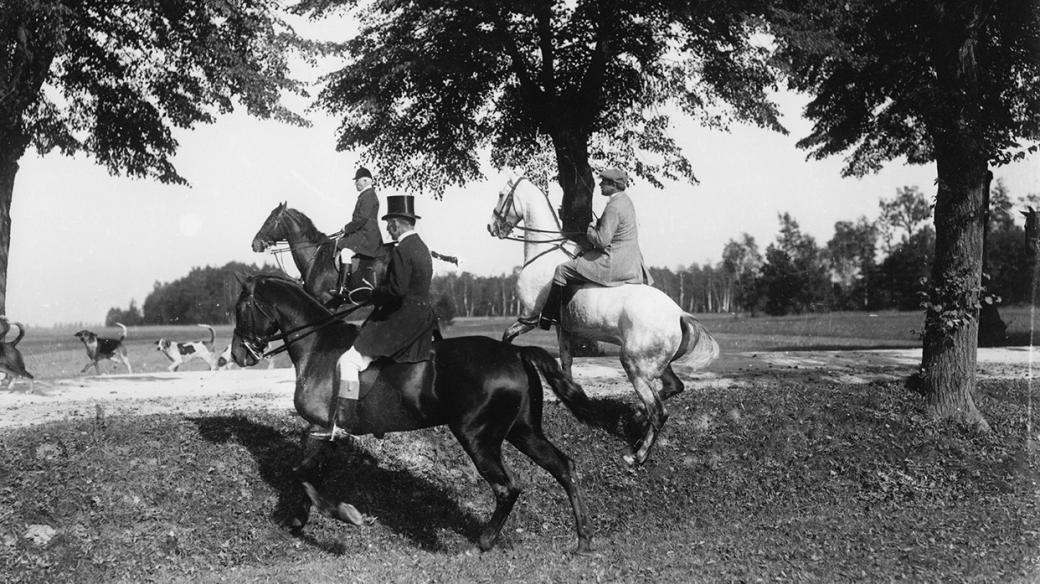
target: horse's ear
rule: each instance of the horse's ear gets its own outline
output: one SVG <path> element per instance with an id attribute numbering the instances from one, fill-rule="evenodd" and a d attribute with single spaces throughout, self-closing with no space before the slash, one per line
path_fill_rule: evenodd
<path id="1" fill-rule="evenodd" d="M 279 206 L 279 208 L 284 210 L 287 206 L 287 201 L 283 201 Z"/>

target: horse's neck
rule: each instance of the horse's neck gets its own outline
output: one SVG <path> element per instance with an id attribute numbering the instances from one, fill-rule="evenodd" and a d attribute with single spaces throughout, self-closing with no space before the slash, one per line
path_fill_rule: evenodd
<path id="1" fill-rule="evenodd" d="M 525 231 L 525 261 L 529 261 L 536 256 L 545 252 L 560 243 L 561 234 L 559 224 L 547 197 L 535 188 L 525 192 L 524 211 L 524 226 L 532 231 Z"/>
<path id="2" fill-rule="evenodd" d="M 304 279 L 314 262 L 321 244 L 327 240 L 327 236 L 318 230 L 307 220 L 297 217 L 294 221 L 294 229 L 290 230 L 288 241 L 294 262 Z"/>
<path id="3" fill-rule="evenodd" d="M 305 356 L 313 352 L 315 344 L 319 341 L 320 335 L 323 331 L 313 332 L 313 326 L 318 326 L 332 316 L 318 304 L 308 298 L 302 302 L 290 302 L 278 303 L 275 317 L 281 332 L 290 334 L 283 342 L 288 344 L 287 352 L 294 365 L 299 364 Z M 291 333 L 302 328 L 307 327 L 299 333 Z"/>

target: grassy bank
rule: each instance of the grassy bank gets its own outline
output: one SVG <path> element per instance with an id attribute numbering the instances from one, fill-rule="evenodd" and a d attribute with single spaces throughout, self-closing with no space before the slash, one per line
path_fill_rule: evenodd
<path id="1" fill-rule="evenodd" d="M 496 551 L 472 554 L 474 538 L 493 507 L 491 493 L 448 432 L 437 429 L 363 440 L 338 449 L 326 489 L 355 505 L 374 522 L 360 529 L 317 517 L 299 538 L 279 528 L 275 519 L 287 496 L 297 494 L 286 473 L 298 458 L 296 416 L 248 412 L 110 419 L 5 432 L 0 443 L 0 582 L 170 581 L 215 582 L 393 581 L 398 582 L 632 582 L 837 581 L 1002 582 L 1035 577 L 1040 525 L 1037 506 L 1037 456 L 1023 441 L 1027 389 L 1024 381 L 983 382 L 977 399 L 996 431 L 981 437 L 922 419 L 919 400 L 896 385 L 777 384 L 765 381 L 750 388 L 688 392 L 671 401 L 672 417 L 648 465 L 630 473 L 618 460 L 624 446 L 617 437 L 578 425 L 566 410 L 548 407 L 546 434 L 580 465 L 595 534 L 593 555 L 572 556 L 575 539 L 566 498 L 553 480 L 510 447 L 506 459 L 524 490 Z"/>

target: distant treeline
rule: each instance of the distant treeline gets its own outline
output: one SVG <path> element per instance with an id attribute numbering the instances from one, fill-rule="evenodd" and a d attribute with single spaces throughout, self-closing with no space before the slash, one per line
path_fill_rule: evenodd
<path id="1" fill-rule="evenodd" d="M 921 293 L 928 277 L 935 244 L 929 200 L 915 187 L 903 187 L 892 200 L 881 200 L 879 218 L 837 222 L 833 237 L 821 247 L 812 236 L 803 233 L 794 218 L 785 213 L 779 216 L 780 229 L 775 241 L 762 252 L 752 237 L 746 234 L 725 244 L 720 262 L 677 269 L 650 268 L 656 285 L 689 312 L 743 312 L 775 315 L 841 310 L 919 309 Z M 233 323 L 233 306 L 239 291 L 238 274 L 282 273 L 275 268 L 233 262 L 221 267 L 193 268 L 187 276 L 171 283 L 156 283 L 140 309 L 132 300 L 128 309 L 110 308 L 104 324 L 119 322 L 129 325 L 209 323 Z M 1001 182 L 993 188 L 986 246 L 987 293 L 1007 304 L 1029 303 L 1033 294 L 1024 230 L 1015 224 L 1015 208 Z M 456 316 L 513 316 L 522 309 L 515 292 L 518 269 L 509 275 L 478 276 L 468 273 L 435 277 L 432 288 L 436 309 L 444 322 Z M 1036 194 L 1020 200 L 1019 205 L 1040 206 Z"/>

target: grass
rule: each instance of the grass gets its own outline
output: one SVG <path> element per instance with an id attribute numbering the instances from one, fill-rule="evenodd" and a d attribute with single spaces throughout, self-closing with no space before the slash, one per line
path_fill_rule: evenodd
<path id="1" fill-rule="evenodd" d="M 289 534 L 276 522 L 288 501 L 300 495 L 288 472 L 299 459 L 300 419 L 292 412 L 225 411 L 194 416 L 115 417 L 0 431 L 0 582 L 295 582 L 326 581 L 465 582 L 651 581 L 658 582 L 833 582 L 837 581 L 988 582 L 1037 581 L 1040 526 L 1036 495 L 1040 458 L 1023 430 L 1032 417 L 1027 380 L 982 381 L 975 398 L 995 431 L 983 436 L 924 418 L 920 398 L 896 384 L 845 385 L 818 381 L 785 382 L 763 378 L 747 388 L 689 390 L 668 403 L 672 416 L 647 465 L 633 472 L 622 467 L 623 440 L 583 426 L 556 405 L 547 407 L 546 435 L 579 464 L 595 534 L 593 555 L 572 555 L 575 538 L 566 497 L 550 476 L 508 446 L 507 462 L 524 491 L 495 551 L 473 554 L 474 541 L 493 508 L 492 494 L 450 434 L 443 428 L 357 440 L 336 450 L 326 486 L 329 493 L 357 505 L 374 523 L 361 529 L 316 516 L 301 535 Z M 843 314 L 772 318 L 702 315 L 725 353 L 816 348 L 917 347 L 918 313 Z M 29 369 L 43 379 L 77 374 L 85 361 L 82 345 L 67 331 L 33 330 L 21 344 Z M 136 372 L 162 371 L 168 364 L 152 345 L 161 335 L 183 341 L 209 336 L 202 328 L 186 327 L 132 328 L 127 341 Z M 497 336 L 513 319 L 458 319 L 445 333 Z M 1001 310 L 1014 339 L 1028 338 L 1030 317 L 1028 308 Z M 555 349 L 554 336 L 537 330 L 519 341 Z M 231 326 L 217 327 L 217 347 L 228 341 Z"/>
<path id="2" fill-rule="evenodd" d="M 506 460 L 524 491 L 496 549 L 483 555 L 470 552 L 493 506 L 490 491 L 447 431 L 438 429 L 356 440 L 337 449 L 325 488 L 373 518 L 373 524 L 359 529 L 319 516 L 296 538 L 274 521 L 289 498 L 300 495 L 287 474 L 298 458 L 298 418 L 291 413 L 225 412 L 194 417 L 158 416 L 65 423 L 5 432 L 0 447 L 0 576 L 3 582 L 284 582 L 319 581 L 467 582 L 652 581 L 657 582 L 848 581 L 1003 582 L 1035 578 L 1040 529 L 1037 505 L 1037 454 L 1023 439 L 1027 388 L 1024 380 L 982 382 L 976 399 L 996 431 L 984 437 L 922 419 L 920 399 L 894 384 L 852 385 L 764 382 L 752 388 L 688 392 L 670 401 L 672 416 L 648 464 L 631 473 L 618 460 L 625 445 L 615 436 L 579 425 L 565 409 L 547 407 L 546 434 L 579 464 L 595 533 L 593 555 L 571 555 L 575 540 L 567 501 L 553 479 L 509 447 Z M 33 524 L 55 529 L 49 542 L 38 544 L 24 537 Z"/>

